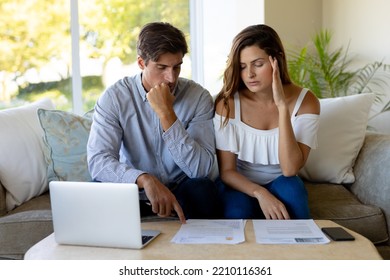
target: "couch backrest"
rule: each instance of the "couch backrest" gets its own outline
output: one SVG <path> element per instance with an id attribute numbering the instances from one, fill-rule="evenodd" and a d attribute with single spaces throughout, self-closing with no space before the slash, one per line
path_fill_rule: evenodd
<path id="1" fill-rule="evenodd" d="M 0 181 L 0 216 L 1 216 L 5 215 L 7 211 L 6 210 L 6 200 L 5 189 L 1 183 Z"/>
<path id="2" fill-rule="evenodd" d="M 385 215 L 387 222 L 388 231 L 390 234 L 390 177 L 388 176 L 390 159 L 390 135 L 371 133 L 367 133 L 364 144 L 357 159 L 354 169 L 356 179 L 349 189 L 355 194 L 359 200 L 365 204 L 375 205 L 381 209 Z M 387 243 L 390 244 L 390 239 Z"/>

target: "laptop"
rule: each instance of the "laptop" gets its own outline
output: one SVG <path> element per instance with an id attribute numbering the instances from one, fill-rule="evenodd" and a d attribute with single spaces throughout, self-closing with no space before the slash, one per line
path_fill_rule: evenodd
<path id="1" fill-rule="evenodd" d="M 161 231 L 151 230 L 142 230 L 141 225 L 138 188 L 137 184 L 119 183 L 83 182 L 57 181 L 51 181 L 49 185 L 55 238 L 56 242 L 60 244 L 124 248 L 139 249 L 144 247 L 157 237 Z"/>

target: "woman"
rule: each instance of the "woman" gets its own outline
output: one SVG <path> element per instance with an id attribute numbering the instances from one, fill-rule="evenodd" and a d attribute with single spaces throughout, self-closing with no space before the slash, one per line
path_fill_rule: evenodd
<path id="1" fill-rule="evenodd" d="M 297 174 L 306 162 L 311 148 L 316 148 L 320 108 L 319 101 L 311 92 L 292 83 L 289 76 L 284 48 L 278 35 L 271 27 L 264 25 L 254 25 L 244 29 L 234 38 L 224 75 L 224 84 L 215 101 L 215 110 L 214 125 L 216 133 L 217 154 L 220 176 L 217 180 L 224 211 L 225 218 L 261 219 L 309 219 L 310 215 L 305 186 Z"/>

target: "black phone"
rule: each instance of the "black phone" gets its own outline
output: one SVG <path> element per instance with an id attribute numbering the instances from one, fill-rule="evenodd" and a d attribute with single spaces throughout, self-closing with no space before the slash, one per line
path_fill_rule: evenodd
<path id="1" fill-rule="evenodd" d="M 325 234 L 329 236 L 332 240 L 337 241 L 352 241 L 356 239 L 349 233 L 344 229 L 341 227 L 323 227 L 322 230 Z"/>

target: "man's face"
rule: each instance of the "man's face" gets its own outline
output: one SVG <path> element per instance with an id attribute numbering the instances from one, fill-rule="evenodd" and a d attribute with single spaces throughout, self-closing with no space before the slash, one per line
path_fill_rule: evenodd
<path id="1" fill-rule="evenodd" d="M 140 57 L 138 57 L 138 63 L 139 67 L 143 70 L 142 78 L 142 82 L 144 87 L 147 92 L 153 87 L 162 83 L 164 83 L 168 85 L 170 89 L 171 93 L 173 93 L 177 83 L 183 61 L 183 54 L 181 53 L 171 54 L 173 53 L 166 53 L 161 55 L 157 61 L 151 61 L 150 59 L 146 65 L 144 60 Z"/>

